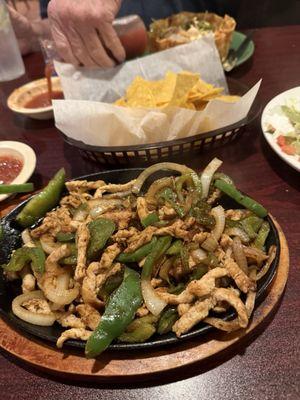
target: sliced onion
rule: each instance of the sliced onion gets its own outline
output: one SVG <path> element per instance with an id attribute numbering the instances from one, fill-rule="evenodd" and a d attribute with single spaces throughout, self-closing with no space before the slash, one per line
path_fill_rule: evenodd
<path id="1" fill-rule="evenodd" d="M 104 198 L 100 198 L 98 199 L 92 199 L 87 202 L 89 208 L 92 209 L 98 206 L 101 207 L 99 206 L 105 207 L 109 205 L 112 206 L 117 206 L 122 205 L 122 199 Z M 109 196 L 111 195 L 106 195 Z M 113 193 L 112 195 L 114 195 Z"/>
<path id="2" fill-rule="evenodd" d="M 79 206 L 79 207 L 75 212 L 73 218 L 74 221 L 83 222 L 84 222 L 89 212 L 88 207 L 84 208 Z"/>
<path id="3" fill-rule="evenodd" d="M 238 227 L 234 227 L 226 229 L 225 233 L 230 236 L 238 236 L 244 244 L 245 243 L 249 243 L 250 239 L 247 233 L 242 229 Z"/>
<path id="4" fill-rule="evenodd" d="M 28 229 L 25 229 L 21 234 L 22 240 L 24 244 L 25 245 L 29 247 L 35 247 L 35 245 L 31 237 L 30 233 Z"/>
<path id="5" fill-rule="evenodd" d="M 241 240 L 237 235 L 233 240 L 233 244 L 232 246 L 234 257 L 236 262 L 243 271 L 244 272 L 247 274 L 248 274 L 248 265 L 247 261 L 243 248 Z"/>
<path id="6" fill-rule="evenodd" d="M 206 167 L 203 171 L 200 179 L 202 186 L 202 195 L 201 193 L 202 198 L 206 198 L 208 196 L 210 184 L 213 176 L 217 169 L 221 166 L 223 162 L 217 158 L 214 158 Z"/>
<path id="7" fill-rule="evenodd" d="M 154 181 L 149 188 L 145 196 L 146 201 L 150 204 L 156 204 L 157 202 L 155 196 L 162 188 L 168 187 L 172 187 L 174 183 L 173 178 L 171 177 L 165 177 Z"/>
<path id="8" fill-rule="evenodd" d="M 22 305 L 24 302 L 33 299 L 41 299 L 46 300 L 41 290 L 29 292 L 28 293 L 20 295 L 15 298 L 12 303 L 12 310 L 15 315 L 21 319 L 27 322 L 35 325 L 46 326 L 52 326 L 56 319 L 55 314 L 51 312 L 47 314 L 35 313 L 31 311 L 25 309 Z"/>
<path id="9" fill-rule="evenodd" d="M 158 163 L 151 166 L 147 168 L 139 175 L 134 184 L 132 190 L 133 193 L 139 193 L 144 183 L 149 176 L 158 171 L 165 170 L 177 171 L 183 174 L 195 172 L 193 170 L 184 165 L 168 162 L 164 162 L 162 163 Z"/>
<path id="10" fill-rule="evenodd" d="M 65 273 L 58 275 L 56 279 L 56 287 L 59 289 L 64 290 L 68 289 L 70 280 L 70 276 L 69 273 Z"/>
<path id="11" fill-rule="evenodd" d="M 203 249 L 199 248 L 200 249 L 193 250 L 191 253 L 191 255 L 194 261 L 198 262 L 196 263 L 203 261 L 207 256 L 207 254 Z"/>
<path id="12" fill-rule="evenodd" d="M 94 219 L 98 217 L 102 214 L 106 212 L 122 205 L 122 200 L 120 199 L 102 199 L 98 200 L 92 200 L 88 202 L 89 206 L 91 209 L 89 213 L 92 218 Z"/>
<path id="13" fill-rule="evenodd" d="M 67 274 L 62 274 L 58 276 L 57 275 L 56 284 L 56 288 L 60 290 L 67 290 L 69 286 L 70 278 L 69 274 L 65 273 Z M 51 310 L 55 311 L 58 310 L 63 307 L 61 304 L 51 302 L 51 307 L 50 305 Z"/>
<path id="14" fill-rule="evenodd" d="M 159 277 L 170 284 L 169 272 L 173 265 L 173 263 L 172 258 L 167 258 L 166 260 L 161 266 L 159 270 Z"/>
<path id="15" fill-rule="evenodd" d="M 136 180 L 134 179 L 124 184 L 108 184 L 101 187 L 99 189 L 102 193 L 106 192 L 113 193 L 117 193 L 130 191 L 131 193 L 132 189 L 132 188 Z M 102 198 L 102 195 L 101 196 Z"/>
<path id="16" fill-rule="evenodd" d="M 211 234 L 201 245 L 202 248 L 210 252 L 214 252 L 218 245 L 218 243 L 216 239 L 215 239 L 214 235 Z"/>
<path id="17" fill-rule="evenodd" d="M 111 193 L 109 194 L 104 194 L 102 197 L 103 201 L 104 200 L 123 198 L 129 196 L 132 192 L 131 190 L 127 190 L 127 191 Z"/>
<path id="18" fill-rule="evenodd" d="M 219 240 L 224 231 L 225 225 L 225 212 L 223 207 L 219 205 L 219 206 L 212 208 L 211 213 L 212 215 L 215 219 L 216 223 L 211 233 L 212 233 L 217 241 Z"/>
<path id="19" fill-rule="evenodd" d="M 79 287 L 75 286 L 74 288 L 68 289 L 65 288 L 65 282 L 67 278 L 69 283 L 70 276 L 67 272 L 66 274 L 62 274 L 57 276 L 56 286 L 54 286 L 51 279 L 46 278 L 43 284 L 42 288 L 44 292 L 45 297 L 49 300 L 57 305 L 64 306 L 62 305 L 70 304 L 78 296 L 79 292 Z"/>
<path id="20" fill-rule="evenodd" d="M 276 256 L 276 250 L 277 252 L 276 246 L 272 245 L 269 251 L 269 257 L 266 263 L 265 264 L 258 273 L 256 277 L 256 280 L 260 280 L 268 271 Z"/>
<path id="21" fill-rule="evenodd" d="M 153 315 L 158 316 L 165 307 L 166 307 L 167 303 L 159 297 L 151 285 L 150 280 L 143 279 L 141 282 L 141 286 L 143 298 L 147 308 Z"/>
<path id="22" fill-rule="evenodd" d="M 225 212 L 222 206 L 217 206 L 211 210 L 211 213 L 215 219 L 216 223 L 214 228 L 208 238 L 202 243 L 201 247 L 206 250 L 212 252 L 216 249 L 218 245 L 218 241 L 220 238 L 224 230 L 225 224 Z"/>
<path id="23" fill-rule="evenodd" d="M 40 237 L 40 243 L 45 253 L 50 254 L 54 251 L 59 247 L 62 245 L 58 243 L 57 243 L 51 235 L 50 235 L 45 234 Z"/>

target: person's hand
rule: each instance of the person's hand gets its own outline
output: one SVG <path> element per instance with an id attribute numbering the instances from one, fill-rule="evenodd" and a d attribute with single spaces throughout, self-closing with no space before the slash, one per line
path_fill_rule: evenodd
<path id="1" fill-rule="evenodd" d="M 18 12 L 11 6 L 7 5 L 11 20 L 12 24 L 19 46 L 20 50 L 23 55 L 28 53 L 33 50 L 34 33 L 30 21 L 23 15 Z"/>
<path id="2" fill-rule="evenodd" d="M 27 17 L 17 11 L 12 7 L 8 3 L 7 6 L 12 24 L 18 43 L 22 56 L 32 52 L 40 50 L 39 39 L 42 38 L 50 38 L 50 33 L 48 21 L 47 19 L 41 20 L 39 19 L 31 21 L 27 19 Z"/>
<path id="3" fill-rule="evenodd" d="M 86 0 L 82 1 L 76 0 L 51 0 L 48 6 L 48 15 L 53 39 L 56 45 L 57 51 L 62 59 L 66 62 L 76 65 L 110 67 L 114 66 L 118 62 L 122 62 L 125 58 L 125 51 L 112 25 L 112 23 L 120 7 L 121 0 Z"/>

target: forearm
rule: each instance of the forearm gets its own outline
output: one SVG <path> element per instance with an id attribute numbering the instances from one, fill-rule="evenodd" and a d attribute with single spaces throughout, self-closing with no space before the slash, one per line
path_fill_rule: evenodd
<path id="1" fill-rule="evenodd" d="M 36 51 L 40 50 L 39 39 L 47 38 L 51 38 L 51 35 L 49 21 L 48 19 L 44 19 L 42 20 L 38 20 L 31 22 L 32 32 L 31 51 Z"/>
<path id="2" fill-rule="evenodd" d="M 22 55 L 24 55 L 40 50 L 39 39 L 41 38 L 50 37 L 50 31 L 48 19 L 43 20 L 36 20 L 31 22 L 28 31 L 27 35 L 17 36 L 17 38 Z"/>

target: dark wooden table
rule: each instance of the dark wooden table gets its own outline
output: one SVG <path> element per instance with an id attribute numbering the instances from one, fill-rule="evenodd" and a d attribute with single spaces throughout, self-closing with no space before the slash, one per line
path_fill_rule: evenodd
<path id="1" fill-rule="evenodd" d="M 174 398 L 216 400 L 249 399 L 287 399 L 291 400 L 300 398 L 300 348 L 299 343 L 300 321 L 300 276 L 299 272 L 300 254 L 300 175 L 283 162 L 270 149 L 262 137 L 259 118 L 243 136 L 230 145 L 220 149 L 196 156 L 191 161 L 192 165 L 200 169 L 215 155 L 224 160 L 224 170 L 233 177 L 240 188 L 264 204 L 277 219 L 283 228 L 287 237 L 290 249 L 290 274 L 286 290 L 280 305 L 254 336 L 215 358 L 205 365 L 194 365 L 186 369 L 177 370 L 163 379 L 159 376 L 144 383 L 133 383 L 125 385 L 80 384 L 52 378 L 32 370 L 2 352 L 0 356 L 0 398 L 4 400 L 13 399 L 98 399 L 176 399 Z M 99 170 L 97 166 L 82 159 L 76 150 L 65 144 L 52 122 L 35 122 L 15 116 L 5 106 L 5 99 L 11 90 L 22 82 L 38 78 L 43 75 L 42 59 L 39 53 L 25 57 L 27 76 L 16 82 L 1 85 L 0 140 L 18 140 L 29 144 L 36 152 L 38 160 L 33 180 L 38 188 L 44 184 L 60 166 L 64 166 L 70 177 Z M 254 35 L 256 49 L 253 59 L 231 73 L 231 77 L 250 85 L 263 78 L 260 96 L 263 105 L 280 92 L 300 85 L 300 26 L 266 28 L 257 30 Z"/>

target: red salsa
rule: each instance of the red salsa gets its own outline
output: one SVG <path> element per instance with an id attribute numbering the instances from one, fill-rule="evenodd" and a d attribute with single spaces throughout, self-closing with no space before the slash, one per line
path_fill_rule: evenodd
<path id="1" fill-rule="evenodd" d="M 47 82 L 47 89 L 48 91 L 37 95 L 27 102 L 24 107 L 27 108 L 38 108 L 51 106 L 52 102 L 51 100 L 54 99 L 62 99 L 64 98 L 63 93 L 62 91 L 53 90 L 52 85 L 51 76 L 54 70 L 54 67 L 52 63 L 47 63 L 45 67 L 45 75 Z"/>
<path id="2" fill-rule="evenodd" d="M 0 183 L 3 184 L 8 184 L 12 182 L 19 174 L 21 171 L 23 166 L 23 162 L 18 158 L 10 155 L 9 155 L 0 156 Z"/>
<path id="3" fill-rule="evenodd" d="M 119 39 L 124 47 L 126 54 L 126 60 L 131 59 L 143 55 L 147 47 L 148 41 L 148 37 L 145 28 L 141 27 L 142 28 L 133 28 L 127 32 L 119 35 Z"/>
<path id="4" fill-rule="evenodd" d="M 51 99 L 62 99 L 64 98 L 63 93 L 62 91 L 52 91 L 51 94 L 51 98 L 50 100 L 48 92 L 42 93 L 38 95 L 37 95 L 27 102 L 24 107 L 27 108 L 35 108 L 46 107 L 51 105 Z"/>

